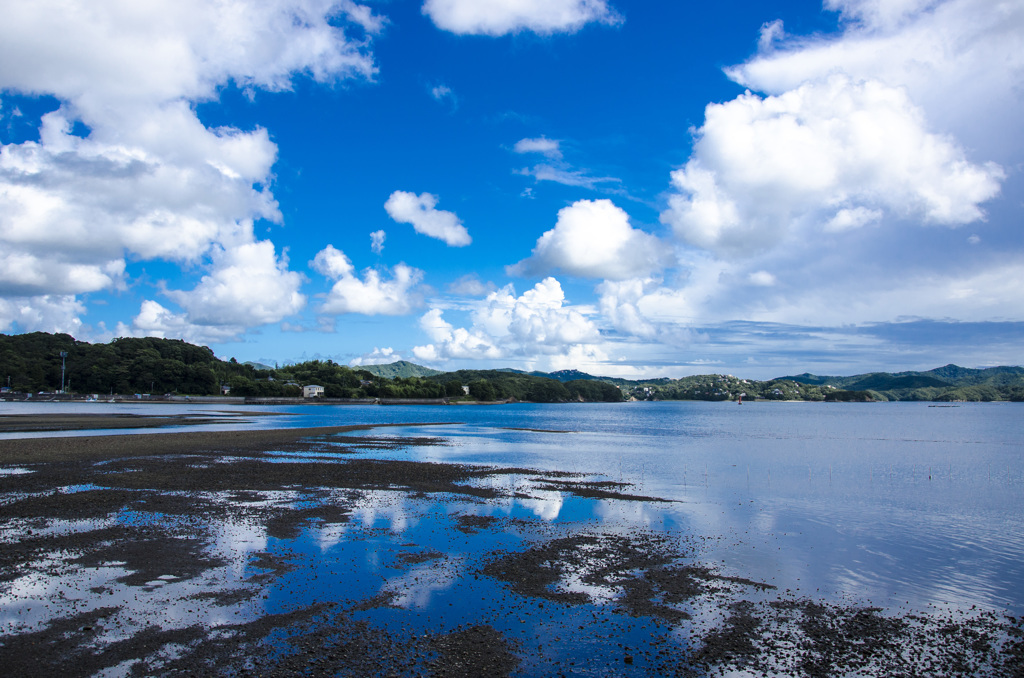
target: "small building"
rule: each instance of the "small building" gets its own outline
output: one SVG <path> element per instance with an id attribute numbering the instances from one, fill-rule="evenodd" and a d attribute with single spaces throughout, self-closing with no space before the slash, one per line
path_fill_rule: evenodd
<path id="1" fill-rule="evenodd" d="M 222 395 L 226 396 L 230 394 L 231 386 L 223 383 L 220 388 L 220 391 Z"/>
<path id="2" fill-rule="evenodd" d="M 323 397 L 324 393 L 324 387 L 317 385 L 307 385 L 303 387 L 303 398 L 316 398 Z"/>

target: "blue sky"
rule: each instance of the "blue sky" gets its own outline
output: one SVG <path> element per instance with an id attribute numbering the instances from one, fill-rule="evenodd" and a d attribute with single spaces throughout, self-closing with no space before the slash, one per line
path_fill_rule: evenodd
<path id="1" fill-rule="evenodd" d="M 61 331 L 94 343 L 120 336 L 161 336 L 210 345 L 219 356 L 280 363 L 318 357 L 356 365 L 405 359 L 442 369 L 508 367 L 640 377 L 718 372 L 760 378 L 805 371 L 838 374 L 962 365 L 1020 364 L 1024 330 L 1024 125 L 1024 3 L 977 0 L 854 0 L 694 3 L 603 0 L 157 0 L 145 3 L 40 0 L 5 3 L 0 46 L 0 332 Z"/>

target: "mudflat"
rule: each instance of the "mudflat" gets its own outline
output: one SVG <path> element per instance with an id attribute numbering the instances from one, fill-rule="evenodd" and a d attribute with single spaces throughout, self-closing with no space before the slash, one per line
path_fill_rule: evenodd
<path id="1" fill-rule="evenodd" d="M 225 411 L 209 414 L 151 415 L 131 414 L 76 414 L 54 413 L 12 414 L 0 414 L 0 433 L 66 431 L 109 429 L 158 428 L 173 426 L 186 426 L 239 421 L 256 416 L 281 416 L 276 413 Z"/>
<path id="2" fill-rule="evenodd" d="M 636 494 L 626 482 L 532 469 L 396 459 L 403 448 L 449 445 L 445 438 L 388 436 L 386 427 L 343 426 L 326 428 L 181 432 L 0 440 L 0 662 L 8 675 L 427 675 L 474 676 L 587 674 L 700 676 L 735 672 L 768 676 L 895 675 L 1023 675 L 1024 621 L 992 612 L 938 611 L 922 614 L 796 597 L 767 583 L 723 574 L 700 558 L 701 542 L 715 536 L 673 535 L 588 521 L 554 523 L 508 510 L 512 502 L 575 501 L 636 508 L 661 499 Z"/>

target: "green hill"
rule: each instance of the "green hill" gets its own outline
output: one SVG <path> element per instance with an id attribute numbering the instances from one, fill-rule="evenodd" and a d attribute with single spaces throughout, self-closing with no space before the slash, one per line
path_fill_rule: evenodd
<path id="1" fill-rule="evenodd" d="M 546 402 L 645 400 L 802 400 L 815 401 L 860 398 L 867 392 L 873 400 L 927 401 L 1024 401 L 1024 367 L 1008 366 L 978 369 L 949 365 L 922 372 L 872 373 L 849 376 L 823 376 L 807 373 L 765 381 L 750 380 L 718 374 L 688 376 L 680 379 L 659 378 L 634 381 L 593 376 L 577 370 L 531 373 L 510 369 L 439 371 L 404 361 L 355 369 L 329 361 L 316 360 L 273 368 L 263 364 L 219 360 L 209 348 L 175 340 L 152 338 L 119 338 L 105 344 L 88 344 L 66 334 L 35 333 L 0 336 L 0 382 L 19 392 L 56 391 L 62 387 L 61 352 L 65 353 L 64 389 L 71 393 L 134 393 L 206 395 L 221 393 L 222 387 L 229 386 L 231 395 L 272 397 L 301 396 L 300 385 L 317 384 L 324 386 L 326 398 L 386 398 L 409 399 L 463 398 L 463 386 L 469 386 L 471 399 Z"/>
<path id="2" fill-rule="evenodd" d="M 393 363 L 378 365 L 368 365 L 355 368 L 369 372 L 373 375 L 390 379 L 398 378 L 421 377 L 428 377 L 442 374 L 442 372 L 406 361 L 397 361 Z"/>
<path id="3" fill-rule="evenodd" d="M 1003 366 L 988 368 L 966 368 L 951 364 L 926 371 L 910 371 L 894 373 L 872 373 L 849 376 L 821 376 L 807 373 L 780 378 L 797 383 L 853 391 L 871 391 L 888 400 L 909 401 L 940 401 L 963 400 L 969 401 L 1014 400 L 1024 399 L 1024 367 L 1012 366 Z"/>

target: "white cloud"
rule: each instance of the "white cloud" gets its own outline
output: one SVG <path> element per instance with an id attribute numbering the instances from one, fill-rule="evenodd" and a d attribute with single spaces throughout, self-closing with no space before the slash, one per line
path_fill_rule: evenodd
<path id="1" fill-rule="evenodd" d="M 605 359 L 596 325 L 576 309 L 566 304 L 564 293 L 558 280 L 548 277 L 517 298 L 511 284 L 490 294 L 471 313 L 473 322 L 470 328 L 457 328 L 445 320 L 441 309 L 433 308 L 421 318 L 420 325 L 433 343 L 413 348 L 417 359 L 434 362 L 455 359 L 482 359 L 515 358 L 530 360 L 544 359 L 547 365 L 565 365 L 575 357 L 585 357 L 592 362 Z"/>
<path id="2" fill-rule="evenodd" d="M 274 246 L 269 240 L 236 245 L 226 250 L 215 250 L 213 257 L 213 269 L 192 291 L 168 291 L 167 295 L 187 311 L 192 323 L 210 326 L 254 326 L 277 322 L 300 311 L 304 307 L 306 299 L 299 291 L 302 281 L 302 275 L 288 270 L 286 257 L 277 258 Z"/>
<path id="3" fill-rule="evenodd" d="M 383 348 L 375 347 L 372 352 L 365 354 L 350 361 L 349 365 L 355 367 L 370 365 L 390 364 L 403 359 L 401 355 L 395 352 L 393 348 L 387 347 Z"/>
<path id="4" fill-rule="evenodd" d="M 384 247 L 384 243 L 386 238 L 386 233 L 382 230 L 378 230 L 370 233 L 371 241 L 371 250 L 377 254 L 381 254 Z"/>
<path id="5" fill-rule="evenodd" d="M 383 279 L 377 270 L 365 269 L 362 280 L 356 275 L 354 267 L 346 255 L 329 244 L 325 249 L 318 253 L 311 265 L 318 272 L 336 281 L 319 309 L 320 313 L 331 315 L 347 313 L 358 313 L 368 315 L 401 315 L 408 314 L 421 303 L 419 295 L 413 289 L 422 280 L 423 272 L 401 263 L 393 267 L 393 277 L 389 280 Z"/>
<path id="6" fill-rule="evenodd" d="M 352 75 L 372 76 L 375 65 L 363 45 L 346 40 L 342 28 L 331 25 L 333 1 L 327 0 L 228 0 L 211 4 L 202 0 L 156 0 L 143 5 L 108 2 L 66 2 L 58 0 L 40 0 L 7 8 L 0 32 L 0 82 L 4 87 L 28 93 L 49 93 L 76 104 L 89 121 L 107 115 L 101 111 L 131 104 L 212 98 L 217 87 L 230 81 L 271 90 L 287 89 L 294 73 L 306 72 L 321 82 Z M 348 3 L 350 16 L 354 16 L 355 3 Z"/>
<path id="7" fill-rule="evenodd" d="M 386 18 L 373 13 L 372 8 L 366 5 L 361 5 L 351 0 L 334 0 L 334 4 L 341 9 L 350 21 L 360 26 L 370 35 L 376 35 L 381 33 L 388 22 Z"/>
<path id="8" fill-rule="evenodd" d="M 1019 112 L 1024 104 L 1024 5 L 1019 2 L 992 2 L 988 0 L 828 0 L 826 7 L 841 11 L 847 20 L 839 36 L 792 37 L 777 43 L 778 47 L 726 72 L 738 83 L 773 95 L 796 89 L 805 82 L 826 79 L 830 74 L 844 73 L 854 80 L 877 80 L 891 87 L 904 87 L 910 100 L 926 112 L 928 120 L 940 131 L 954 134 L 966 146 L 989 158 L 1002 160 L 1016 157 L 1024 148 L 1024 129 L 1019 123 Z"/>
<path id="9" fill-rule="evenodd" d="M 748 275 L 748 279 L 751 284 L 763 287 L 771 287 L 777 283 L 777 279 L 774 275 L 766 271 L 761 270 L 752 272 Z"/>
<path id="10" fill-rule="evenodd" d="M 474 274 L 468 274 L 461 277 L 446 287 L 451 294 L 470 296 L 483 296 L 495 291 L 496 288 L 493 282 L 484 283 Z"/>
<path id="11" fill-rule="evenodd" d="M 171 338 L 179 338 L 191 343 L 202 344 L 237 340 L 245 330 L 243 326 L 205 325 L 192 323 L 184 313 L 177 314 L 153 300 L 144 300 L 141 305 L 139 314 L 133 318 L 130 326 L 123 323 L 118 323 L 116 335 L 121 336 Z"/>
<path id="12" fill-rule="evenodd" d="M 825 224 L 824 229 L 827 232 L 837 232 L 860 227 L 879 221 L 884 213 L 880 210 L 857 207 L 852 209 L 840 209 L 832 219 Z"/>
<path id="13" fill-rule="evenodd" d="M 422 10 L 439 28 L 458 34 L 472 34 L 498 36 L 526 30 L 541 34 L 570 33 L 577 31 L 589 23 L 617 24 L 622 19 L 604 0 L 425 0 Z"/>
<path id="14" fill-rule="evenodd" d="M 15 327 L 22 332 L 33 332 L 38 331 L 54 333 L 65 332 L 78 337 L 78 332 L 83 326 L 80 316 L 85 313 L 85 305 L 72 295 L 44 295 L 35 297 L 16 297 L 0 298 L 0 331 L 8 331 Z"/>
<path id="15" fill-rule="evenodd" d="M 782 20 L 776 20 L 764 24 L 761 28 L 758 43 L 759 50 L 763 52 L 770 49 L 785 36 L 784 26 Z"/>
<path id="16" fill-rule="evenodd" d="M 343 15 L 372 34 L 382 25 L 369 9 L 349 0 L 336 3 L 325 0 L 229 0 L 213 3 L 197 0 L 159 0 L 143 3 L 39 1 L 6 8 L 0 26 L 0 89 L 30 95 L 53 95 L 61 108 L 42 116 L 38 140 L 0 146 L 0 248 L 11 263 L 0 294 L 77 294 L 125 287 L 125 258 L 201 264 L 236 246 L 262 247 L 251 234 L 255 220 L 281 221 L 280 211 L 268 187 L 277 149 L 264 129 L 207 128 L 196 116 L 194 103 L 216 98 L 218 89 L 232 83 L 248 89 L 285 90 L 297 74 L 325 82 L 350 77 L 372 78 L 376 68 L 366 42 L 347 39 L 338 17 Z M 197 308 L 230 309 L 228 300 L 209 296 L 243 289 L 230 283 L 213 290 L 216 273 L 189 297 Z M 271 317 L 280 313 L 256 312 L 252 318 Z M 234 305 L 242 308 L 250 299 L 242 295 Z M 85 137 L 70 131 L 79 122 Z M 281 308 L 295 308 L 292 297 Z"/>
<path id="17" fill-rule="evenodd" d="M 453 110 L 458 107 L 458 98 L 450 87 L 442 84 L 432 87 L 430 91 L 431 97 L 436 101 L 440 103 L 447 101 L 449 102 Z"/>
<path id="18" fill-rule="evenodd" d="M 942 272 L 918 271 L 895 280 L 863 281 L 855 290 L 840 282 L 828 285 L 804 287 L 773 303 L 764 304 L 750 312 L 749 319 L 758 322 L 812 324 L 829 326 L 862 325 L 873 323 L 898 322 L 909 318 L 946 320 L 955 319 L 961 322 L 1024 321 L 1024 297 L 1019 293 L 1024 285 L 1024 262 L 1017 258 L 992 263 L 984 271 Z"/>
<path id="19" fill-rule="evenodd" d="M 532 153 L 539 153 L 549 158 L 556 159 L 562 159 L 562 154 L 559 141 L 546 138 L 542 136 L 537 138 L 525 138 L 518 141 L 514 147 L 514 151 L 519 154 Z"/>
<path id="20" fill-rule="evenodd" d="M 472 240 L 466 228 L 454 213 L 435 209 L 438 198 L 430 193 L 423 193 L 418 196 L 411 192 L 394 191 L 385 204 L 385 208 L 391 218 L 397 222 L 411 224 L 417 232 L 443 241 L 450 246 L 465 246 L 470 244 Z"/>
<path id="21" fill-rule="evenodd" d="M 672 183 L 678 193 L 672 196 L 662 218 L 682 240 L 727 256 L 745 256 L 777 246 L 799 229 L 829 223 L 832 229 L 855 226 L 853 218 L 875 217 L 881 208 L 899 218 L 914 218 L 930 223 L 954 226 L 979 220 L 985 215 L 980 205 L 998 194 L 1003 171 L 994 164 L 978 165 L 968 162 L 962 149 L 949 138 L 928 132 L 923 115 L 907 98 L 904 92 L 876 82 L 855 82 L 843 76 L 831 76 L 827 81 L 805 84 L 785 94 L 764 98 L 748 93 L 724 104 L 710 104 L 687 166 L 672 172 Z"/>
<path id="22" fill-rule="evenodd" d="M 509 268 L 509 273 L 522 275 L 540 274 L 557 269 L 574 276 L 613 279 L 617 280 L 647 275 L 673 263 L 671 251 L 654 236 L 630 226 L 628 214 L 609 200 L 580 200 L 560 210 L 555 228 L 544 233 L 538 240 L 532 256 Z"/>
<path id="23" fill-rule="evenodd" d="M 472 359 L 495 359 L 503 357 L 504 351 L 496 346 L 492 338 L 478 330 L 457 329 L 452 325 L 444 320 L 440 309 L 432 309 L 420 318 L 420 326 L 434 343 L 414 347 L 413 352 L 418 359 L 433 362 L 459 358 Z"/>
<path id="24" fill-rule="evenodd" d="M 676 289 L 666 286 L 660 278 L 648 278 L 602 282 L 596 289 L 599 295 L 599 306 L 603 319 L 623 335 L 657 340 L 664 343 L 678 345 L 687 343 L 693 338 L 687 327 L 698 319 L 702 309 L 699 301 L 707 298 L 709 283 L 713 286 L 718 286 L 718 275 L 695 275 L 688 286 Z M 699 274 L 701 268 L 694 268 Z M 701 281 L 701 277 L 711 279 Z"/>
<path id="25" fill-rule="evenodd" d="M 524 176 L 532 176 L 537 182 L 548 181 L 565 185 L 593 189 L 597 188 L 600 184 L 611 183 L 620 183 L 619 179 L 612 177 L 597 177 L 589 175 L 586 170 L 574 170 L 564 163 L 558 166 L 542 163 L 529 168 L 522 168 L 516 172 Z"/>

